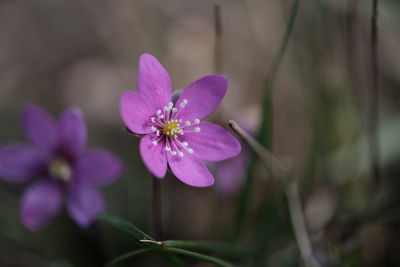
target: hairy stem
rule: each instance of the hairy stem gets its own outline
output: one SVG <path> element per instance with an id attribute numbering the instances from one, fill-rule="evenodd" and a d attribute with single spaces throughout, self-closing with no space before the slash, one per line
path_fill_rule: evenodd
<path id="1" fill-rule="evenodd" d="M 153 176 L 152 189 L 153 193 L 152 195 L 153 223 L 154 238 L 157 240 L 162 240 L 163 233 L 162 232 L 162 215 L 161 194 L 161 182 L 158 178 L 154 177 Z"/>

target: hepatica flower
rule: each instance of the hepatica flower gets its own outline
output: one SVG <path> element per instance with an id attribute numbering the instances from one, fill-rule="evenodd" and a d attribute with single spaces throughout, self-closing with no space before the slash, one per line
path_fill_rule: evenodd
<path id="1" fill-rule="evenodd" d="M 217 75 L 206 76 L 194 82 L 185 89 L 176 102 L 172 102 L 172 87 L 170 78 L 168 73 L 154 57 L 148 54 L 143 54 L 140 59 L 138 77 L 138 91 L 123 91 L 120 102 L 120 113 L 125 124 L 131 131 L 142 136 L 140 143 L 140 153 L 145 164 L 154 176 L 161 179 L 165 176 L 168 166 L 177 178 L 188 185 L 198 187 L 205 187 L 214 184 L 214 178 L 202 161 L 220 161 L 237 155 L 241 150 L 240 144 L 233 135 L 223 128 L 215 124 L 201 121 L 206 117 L 218 106 L 227 91 L 227 81 L 223 76 Z"/>
<path id="2" fill-rule="evenodd" d="M 23 124 L 25 133 L 31 144 L 12 144 L 0 148 L 0 177 L 9 182 L 32 182 L 23 194 L 21 202 L 21 220 L 29 229 L 37 229 L 43 226 L 53 217 L 58 214 L 65 202 L 69 215 L 82 227 L 88 226 L 105 207 L 104 200 L 96 187 L 108 184 L 115 180 L 121 172 L 122 166 L 119 160 L 112 154 L 104 150 L 94 149 L 85 151 L 87 135 L 86 127 L 80 109 L 72 108 L 65 110 L 57 121 L 37 107 L 29 106 L 23 110 Z"/>

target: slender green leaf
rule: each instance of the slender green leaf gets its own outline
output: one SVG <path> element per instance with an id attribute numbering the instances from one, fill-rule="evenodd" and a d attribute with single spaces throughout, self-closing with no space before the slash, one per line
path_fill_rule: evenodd
<path id="1" fill-rule="evenodd" d="M 290 38 L 293 31 L 295 20 L 297 16 L 299 5 L 300 0 L 293 0 L 293 4 L 291 8 L 290 14 L 285 33 L 280 45 L 278 52 L 269 70 L 266 81 L 265 91 L 263 102 L 262 109 L 263 118 L 257 139 L 262 144 L 268 149 L 270 148 L 270 144 L 272 133 L 272 95 L 278 70 L 281 63 L 284 55 L 286 51 Z"/>
<path id="2" fill-rule="evenodd" d="M 214 257 L 195 252 L 188 250 L 177 248 L 169 247 L 165 247 L 165 250 L 170 252 L 186 256 L 213 263 L 218 266 L 225 267 L 234 267 L 234 265 L 221 259 Z"/>
<path id="3" fill-rule="evenodd" d="M 106 267 L 111 267 L 117 265 L 117 264 L 122 262 L 126 260 L 137 256 L 153 250 L 152 248 L 148 248 L 146 249 L 141 249 L 129 252 L 122 255 L 121 255 L 106 265 Z"/>
<path id="4" fill-rule="evenodd" d="M 211 241 L 196 241 L 174 240 L 163 241 L 164 247 L 172 247 L 185 249 L 196 250 L 204 252 L 211 252 L 219 255 L 225 257 L 235 259 L 242 259 L 247 257 L 248 253 L 240 249 L 239 248 L 228 243 L 215 242 Z"/>
<path id="5" fill-rule="evenodd" d="M 126 221 L 114 216 L 107 214 L 102 214 L 100 217 L 103 222 L 115 232 L 128 239 L 132 241 L 137 245 L 143 248 L 150 248 L 159 249 L 160 246 L 158 244 L 151 242 L 141 242 L 141 240 L 145 240 L 156 241 L 148 235 L 132 224 Z"/>
<path id="6" fill-rule="evenodd" d="M 150 251 L 159 257 L 175 266 L 181 267 L 186 266 L 178 257 L 171 253 L 166 251 L 160 244 L 156 243 L 157 241 L 132 224 L 124 220 L 109 214 L 104 213 L 100 216 L 102 221 L 112 230 L 118 234 L 128 239 L 146 251 Z M 147 240 L 144 243 L 143 240 Z M 119 257 L 123 257 L 125 254 Z"/>

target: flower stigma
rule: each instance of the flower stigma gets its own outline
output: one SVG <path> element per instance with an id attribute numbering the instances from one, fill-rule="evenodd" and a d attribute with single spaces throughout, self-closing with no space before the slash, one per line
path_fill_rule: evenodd
<path id="1" fill-rule="evenodd" d="M 178 120 L 172 120 L 164 124 L 163 133 L 167 136 L 171 138 L 177 138 L 178 135 L 183 135 L 183 129 L 180 128 L 180 124 Z"/>
<path id="2" fill-rule="evenodd" d="M 69 163 L 65 160 L 60 158 L 56 158 L 51 161 L 49 169 L 49 173 L 51 177 L 57 180 L 60 180 L 64 182 L 68 182 L 71 178 L 72 174 L 72 170 Z"/>

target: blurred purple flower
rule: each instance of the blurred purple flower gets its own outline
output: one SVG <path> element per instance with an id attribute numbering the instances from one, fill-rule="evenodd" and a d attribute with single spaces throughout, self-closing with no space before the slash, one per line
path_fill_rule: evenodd
<path id="1" fill-rule="evenodd" d="M 224 194 L 229 195 L 234 195 L 237 191 L 241 185 L 245 178 L 246 171 L 249 161 L 249 152 L 247 149 L 243 149 L 241 153 L 237 156 L 231 159 L 226 160 L 217 164 L 215 167 L 216 181 L 216 185 L 219 191 Z"/>
<path id="2" fill-rule="evenodd" d="M 64 200 L 70 215 L 81 227 L 87 227 L 105 207 L 104 200 L 95 187 L 111 183 L 117 178 L 122 169 L 121 162 L 112 154 L 104 150 L 96 149 L 84 151 L 87 137 L 87 132 L 81 111 L 77 108 L 71 108 L 64 111 L 57 122 L 41 109 L 34 106 L 27 106 L 23 112 L 23 124 L 25 133 L 31 144 L 26 145 L 18 144 L 11 144 L 0 148 L 0 177 L 9 182 L 34 182 L 23 193 L 21 204 L 21 218 L 24 225 L 33 230 L 37 229 L 43 226 L 60 211 Z"/>
<path id="3" fill-rule="evenodd" d="M 186 88 L 175 103 L 172 102 L 172 87 L 169 74 L 153 55 L 145 54 L 140 57 L 138 79 L 138 92 L 132 91 L 126 91 L 122 94 L 120 102 L 120 112 L 125 125 L 134 133 L 143 135 L 140 144 L 140 152 L 145 164 L 154 176 L 161 179 L 165 176 L 168 166 L 177 178 L 190 186 L 199 187 L 211 186 L 214 182 L 214 178 L 202 161 L 220 161 L 237 155 L 241 149 L 240 143 L 225 129 L 215 124 L 201 121 L 211 113 L 218 106 L 227 91 L 227 81 L 223 76 L 217 75 L 206 76 L 194 82 Z"/>
<path id="4" fill-rule="evenodd" d="M 229 196 L 235 195 L 238 190 L 244 181 L 247 170 L 250 160 L 250 152 L 247 146 L 243 146 L 241 151 L 239 155 L 233 158 L 217 163 L 212 166 L 214 170 L 216 177 L 216 185 L 218 190 L 222 193 Z M 237 120 L 247 133 L 254 135 L 256 126 L 254 125 L 250 127 L 247 119 L 240 118 Z"/>

